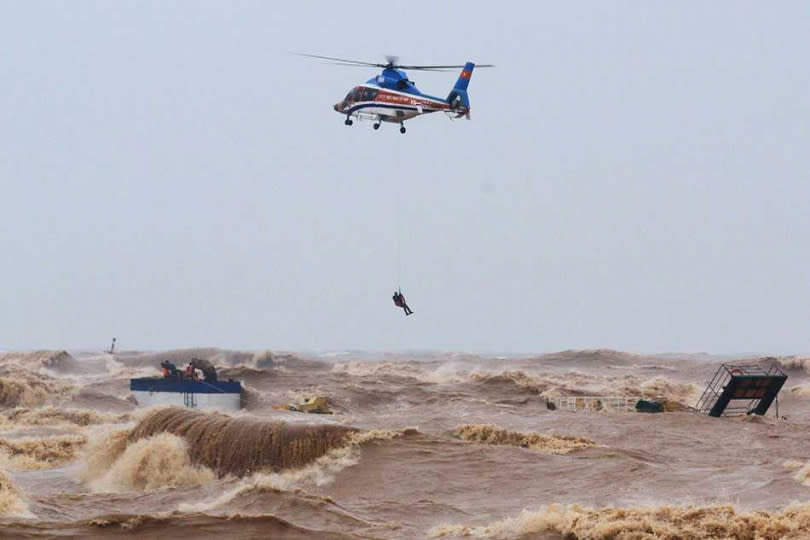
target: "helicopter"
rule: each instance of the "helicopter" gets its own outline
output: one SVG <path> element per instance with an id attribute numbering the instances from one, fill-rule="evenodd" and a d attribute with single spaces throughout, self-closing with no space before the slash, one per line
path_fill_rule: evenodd
<path id="1" fill-rule="evenodd" d="M 464 117 L 470 120 L 470 102 L 467 90 L 474 67 L 495 67 L 491 64 L 475 64 L 469 61 L 463 65 L 398 65 L 398 57 L 386 56 L 386 64 L 359 61 L 311 54 L 295 53 L 301 56 L 325 60 L 337 65 L 357 67 L 373 67 L 382 68 L 382 73 L 353 88 L 343 100 L 333 106 L 334 110 L 346 117 L 344 123 L 348 126 L 353 125 L 352 117 L 363 120 L 374 120 L 373 129 L 378 130 L 383 122 L 400 123 L 400 133 L 406 133 L 404 121 L 425 114 L 442 111 L 446 113 L 451 119 Z M 446 71 L 458 69 L 463 69 L 446 99 L 422 93 L 408 77 L 404 70 L 433 71 Z"/>

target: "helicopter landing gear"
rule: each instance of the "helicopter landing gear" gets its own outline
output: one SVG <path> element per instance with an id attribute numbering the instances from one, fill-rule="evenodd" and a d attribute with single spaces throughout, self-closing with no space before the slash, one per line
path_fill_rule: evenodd
<path id="1" fill-rule="evenodd" d="M 399 130 L 401 134 L 405 134 L 406 133 L 406 129 L 403 122 L 401 125 L 400 130 Z"/>
<path id="2" fill-rule="evenodd" d="M 373 125 L 373 129 L 376 130 L 378 130 L 380 127 L 380 122 L 375 122 Z"/>
<path id="3" fill-rule="evenodd" d="M 345 125 L 349 126 L 353 125 L 353 122 L 350 117 L 347 116 L 347 117 L 344 123 Z"/>

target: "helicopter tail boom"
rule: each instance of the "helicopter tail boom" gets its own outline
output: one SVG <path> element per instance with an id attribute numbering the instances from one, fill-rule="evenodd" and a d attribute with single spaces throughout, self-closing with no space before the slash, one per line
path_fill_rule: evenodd
<path id="1" fill-rule="evenodd" d="M 467 62 L 463 68 L 452 90 L 462 91 L 466 91 L 468 87 L 475 65 L 475 64 L 471 62 Z"/>
<path id="2" fill-rule="evenodd" d="M 471 62 L 467 62 L 461 72 L 453 88 L 447 98 L 447 101 L 452 111 L 458 111 L 457 117 L 465 116 L 469 119 L 470 102 L 467 90 L 475 64 Z"/>

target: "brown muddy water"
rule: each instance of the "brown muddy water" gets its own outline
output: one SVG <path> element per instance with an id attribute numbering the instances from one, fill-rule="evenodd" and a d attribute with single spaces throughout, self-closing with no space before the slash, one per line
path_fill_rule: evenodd
<path id="1" fill-rule="evenodd" d="M 766 417 L 711 418 L 688 411 L 721 362 L 735 359 L 700 355 L 635 355 L 612 351 L 570 351 L 536 356 L 492 357 L 458 354 L 279 354 L 199 349 L 110 355 L 60 351 L 0 353 L 0 536 L 5 538 L 112 537 L 164 538 L 177 534 L 192 538 L 472 538 L 609 539 L 810 538 L 810 361 L 802 358 L 746 358 L 744 362 L 779 363 L 790 376 L 779 398 L 779 419 L 772 408 Z M 143 410 L 135 406 L 128 393 L 129 378 L 157 374 L 161 359 L 182 364 L 193 356 L 207 358 L 220 367 L 220 377 L 241 380 L 246 387 L 245 408 L 236 414 L 207 413 L 175 408 Z M 667 402 L 668 413 L 548 410 L 546 397 L 594 395 L 643 397 Z M 327 396 L 334 415 L 304 414 L 273 408 L 314 395 Z"/>

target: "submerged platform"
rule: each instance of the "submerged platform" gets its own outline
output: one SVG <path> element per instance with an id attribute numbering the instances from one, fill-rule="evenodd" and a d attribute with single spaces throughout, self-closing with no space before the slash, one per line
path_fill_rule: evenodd
<path id="1" fill-rule="evenodd" d="M 237 381 L 218 381 L 214 382 L 182 380 L 158 377 L 147 377 L 130 379 L 130 389 L 138 405 L 147 407 L 152 406 L 177 406 L 205 410 L 222 410 L 235 411 L 241 409 L 241 402 L 242 384 Z"/>
<path id="2" fill-rule="evenodd" d="M 639 398 L 626 396 L 559 396 L 547 398 L 547 407 L 553 410 L 584 411 L 599 412 L 602 411 L 633 411 Z"/>

